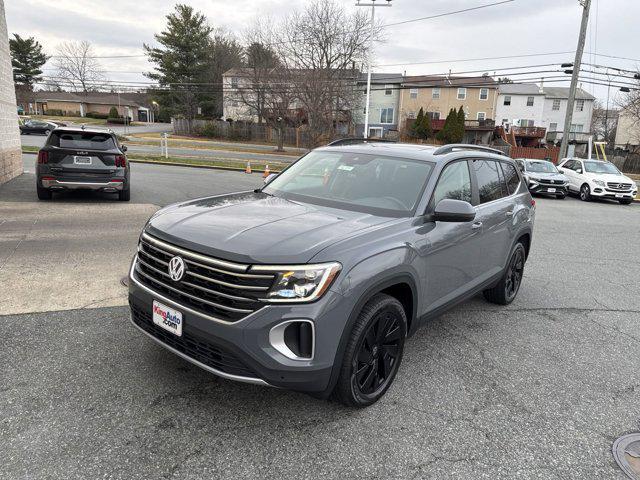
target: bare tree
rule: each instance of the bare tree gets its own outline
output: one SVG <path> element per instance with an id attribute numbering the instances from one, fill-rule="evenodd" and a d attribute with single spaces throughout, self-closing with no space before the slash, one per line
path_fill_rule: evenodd
<path id="1" fill-rule="evenodd" d="M 607 109 L 600 100 L 595 100 L 594 105 L 592 119 L 592 134 L 599 140 L 607 142 L 607 145 L 613 145 L 615 142 L 616 131 L 618 122 L 618 111 L 614 109 Z"/>
<path id="2" fill-rule="evenodd" d="M 58 76 L 67 84 L 77 91 L 87 92 L 96 89 L 104 78 L 99 62 L 95 59 L 92 46 L 88 41 L 81 41 L 79 42 L 64 42 L 58 46 L 55 64 Z"/>
<path id="3" fill-rule="evenodd" d="M 623 118 L 624 116 L 624 128 L 628 130 L 628 137 L 637 144 L 640 143 L 640 81 L 639 79 L 637 88 L 632 89 L 628 92 L 623 93 L 618 99 L 616 103 L 620 109 L 619 118 L 620 128 L 622 128 Z"/>
<path id="4" fill-rule="evenodd" d="M 350 122 L 350 112 L 356 104 L 358 92 L 355 85 L 360 74 L 355 66 L 364 64 L 367 58 L 370 27 L 367 15 L 359 11 L 350 15 L 336 0 L 314 1 L 301 11 L 291 13 L 279 28 L 274 30 L 272 43 L 282 64 L 282 70 L 288 73 L 288 82 L 296 101 L 305 112 L 312 142 L 317 143 L 325 136 L 335 131 L 339 123 Z"/>

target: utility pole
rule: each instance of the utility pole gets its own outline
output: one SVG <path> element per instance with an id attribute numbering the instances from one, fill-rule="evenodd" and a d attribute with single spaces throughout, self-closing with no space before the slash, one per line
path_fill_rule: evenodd
<path id="1" fill-rule="evenodd" d="M 573 114 L 577 87 L 581 68 L 581 63 L 584 50 L 590 9 L 591 4 L 591 0 L 579 0 L 583 8 L 583 12 L 577 50 L 576 50 L 569 95 L 566 112 L 562 140 L 559 154 L 559 158 L 565 158 L 567 154 L 569 135 L 573 118 Z"/>
<path id="2" fill-rule="evenodd" d="M 371 85 L 372 65 L 375 28 L 375 14 L 376 0 L 371 0 L 371 3 L 362 3 L 358 0 L 356 6 L 371 6 L 371 27 L 369 43 L 369 56 L 368 61 L 367 84 L 365 114 L 365 122 L 363 136 L 364 140 L 368 138 L 370 104 Z M 392 7 L 391 0 L 386 0 L 386 4 L 379 3 L 378 6 Z"/>

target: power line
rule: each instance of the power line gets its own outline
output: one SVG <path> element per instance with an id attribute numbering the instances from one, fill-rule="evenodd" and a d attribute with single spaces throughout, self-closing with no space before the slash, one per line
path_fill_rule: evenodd
<path id="1" fill-rule="evenodd" d="M 456 14 L 468 12 L 482 9 L 503 4 L 510 3 L 514 2 L 516 0 L 505 0 L 501 1 L 492 3 L 469 8 L 454 11 L 445 13 L 432 15 L 418 18 L 414 19 L 410 19 L 393 23 L 388 23 L 383 25 L 384 28 L 388 27 L 400 25 L 426 20 L 444 17 Z"/>
<path id="2" fill-rule="evenodd" d="M 456 63 L 476 61 L 492 60 L 507 59 L 520 58 L 542 56 L 549 56 L 575 53 L 575 51 L 565 51 L 561 52 L 552 52 L 531 54 L 513 55 L 507 56 L 485 57 L 461 59 L 449 60 L 442 60 L 422 62 L 397 63 L 395 64 L 381 64 L 375 66 L 377 67 L 409 66 L 416 65 L 438 64 L 443 63 Z"/>

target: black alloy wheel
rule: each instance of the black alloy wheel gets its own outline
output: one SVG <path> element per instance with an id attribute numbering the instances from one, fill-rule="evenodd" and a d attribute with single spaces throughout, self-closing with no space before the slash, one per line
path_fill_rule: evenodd
<path id="1" fill-rule="evenodd" d="M 585 184 L 581 187 L 580 192 L 580 199 L 583 201 L 589 201 L 591 197 L 590 192 L 590 187 L 586 184 Z"/>
<path id="2" fill-rule="evenodd" d="M 509 302 L 514 299 L 519 289 L 523 276 L 525 257 L 523 249 L 518 248 L 514 252 L 511 258 L 505 281 L 505 296 Z"/>
<path id="3" fill-rule="evenodd" d="M 385 388 L 395 372 L 397 368 L 402 332 L 400 326 L 400 319 L 391 311 L 386 310 L 380 313 L 371 324 L 361 341 L 357 356 L 353 358 L 352 379 L 354 387 L 364 396 L 374 397 Z"/>
<path id="4" fill-rule="evenodd" d="M 396 298 L 379 292 L 371 298 L 362 308 L 351 330 L 341 363 L 339 376 L 333 394 L 335 398 L 347 406 L 356 407 L 367 407 L 381 398 L 392 384 L 398 371 L 402 358 L 408 323 L 404 307 Z"/>

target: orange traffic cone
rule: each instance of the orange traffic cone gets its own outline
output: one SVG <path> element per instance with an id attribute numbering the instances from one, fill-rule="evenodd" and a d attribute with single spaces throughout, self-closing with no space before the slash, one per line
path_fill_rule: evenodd
<path id="1" fill-rule="evenodd" d="M 269 176 L 270 174 L 270 170 L 268 165 L 267 163 L 265 169 L 263 173 L 263 178 L 265 178 Z"/>
<path id="2" fill-rule="evenodd" d="M 249 161 L 248 160 L 247 165 L 245 171 L 246 174 L 251 174 L 252 172 L 251 166 Z"/>

